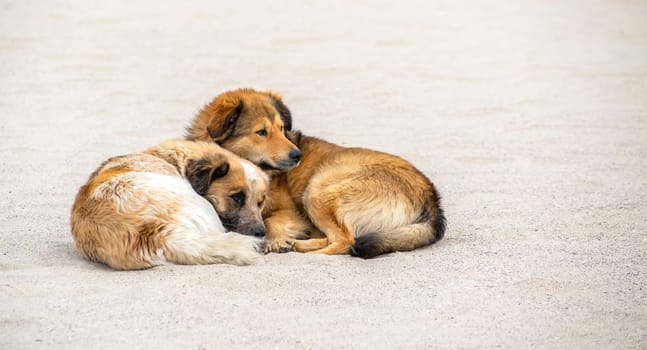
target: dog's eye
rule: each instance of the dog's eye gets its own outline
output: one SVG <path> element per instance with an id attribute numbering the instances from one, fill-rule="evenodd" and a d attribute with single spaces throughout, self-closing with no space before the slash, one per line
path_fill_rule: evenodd
<path id="1" fill-rule="evenodd" d="M 267 132 L 266 129 L 263 129 L 258 131 L 257 130 L 256 134 L 263 137 L 267 136 Z"/>
<path id="2" fill-rule="evenodd" d="M 230 197 L 237 205 L 241 207 L 244 206 L 246 198 L 246 197 L 245 193 L 241 191 L 234 194 L 230 195 Z"/>

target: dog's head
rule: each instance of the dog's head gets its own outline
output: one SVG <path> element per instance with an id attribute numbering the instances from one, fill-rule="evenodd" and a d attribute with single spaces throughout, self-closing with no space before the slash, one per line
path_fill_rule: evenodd
<path id="1" fill-rule="evenodd" d="M 187 129 L 187 139 L 206 141 L 212 141 L 226 149 L 252 162 L 269 174 L 273 174 L 289 170 L 298 164 L 301 157 L 301 153 L 297 146 L 286 137 L 286 133 L 292 129 L 292 122 L 290 110 L 283 102 L 279 94 L 270 91 L 261 92 L 250 89 L 241 89 L 223 93 L 218 96 L 201 110 Z"/>
<path id="2" fill-rule="evenodd" d="M 242 234 L 258 236 L 265 236 L 265 230 L 262 215 L 269 193 L 269 180 L 267 175 L 261 170 L 250 162 L 236 156 L 236 162 L 229 159 L 203 159 L 192 162 L 187 169 L 187 177 L 196 191 L 210 201 L 216 210 L 225 228 Z"/>
<path id="3" fill-rule="evenodd" d="M 219 153 L 208 154 L 198 159 L 190 160 L 186 169 L 187 178 L 196 192 L 206 198 L 214 207 L 226 229 L 243 234 L 257 236 L 265 236 L 265 229 L 262 216 L 262 212 L 265 206 L 268 193 L 269 180 L 266 174 L 250 162 L 240 158 L 229 152 L 229 156 Z"/>
<path id="4" fill-rule="evenodd" d="M 179 172 L 184 175 L 196 192 L 205 198 L 212 204 L 226 229 L 247 235 L 260 236 L 265 236 L 265 229 L 261 213 L 265 207 L 269 189 L 269 180 L 267 175 L 253 164 L 210 142 L 179 141 L 169 141 L 148 151 L 176 166 Z"/>

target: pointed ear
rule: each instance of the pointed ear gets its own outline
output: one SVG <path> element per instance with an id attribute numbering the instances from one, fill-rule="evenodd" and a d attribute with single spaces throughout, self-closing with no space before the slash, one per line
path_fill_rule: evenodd
<path id="1" fill-rule="evenodd" d="M 224 155 L 218 155 L 218 157 L 214 159 L 205 159 L 191 160 L 187 167 L 187 172 L 186 176 L 193 189 L 200 195 L 203 196 L 207 194 L 212 181 L 218 178 L 225 176 L 229 170 L 229 164 Z"/>
<path id="2" fill-rule="evenodd" d="M 292 129 L 292 119 L 291 112 L 287 106 L 283 103 L 281 95 L 275 92 L 271 91 L 267 91 L 266 93 L 272 100 L 273 104 L 275 108 L 279 114 L 284 124 L 284 128 L 287 132 Z"/>

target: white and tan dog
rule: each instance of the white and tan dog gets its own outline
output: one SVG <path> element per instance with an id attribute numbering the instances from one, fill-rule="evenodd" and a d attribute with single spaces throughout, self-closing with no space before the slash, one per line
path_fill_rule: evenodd
<path id="1" fill-rule="evenodd" d="M 111 158 L 102 164 L 79 191 L 72 209 L 71 227 L 76 246 L 83 256 L 90 260 L 104 263 L 115 269 L 128 270 L 149 268 L 168 261 L 179 264 L 202 264 L 225 263 L 240 265 L 252 263 L 258 255 L 262 240 L 252 236 L 263 236 L 265 231 L 261 215 L 268 190 L 268 176 L 254 165 L 212 143 L 180 140 L 171 140 L 140 153 Z"/>

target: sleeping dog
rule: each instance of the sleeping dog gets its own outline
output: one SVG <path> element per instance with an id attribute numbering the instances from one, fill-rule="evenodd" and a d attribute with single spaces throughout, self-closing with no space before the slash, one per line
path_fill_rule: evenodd
<path id="1" fill-rule="evenodd" d="M 83 256 L 121 270 L 145 269 L 168 261 L 178 264 L 203 264 L 224 263 L 242 265 L 252 263 L 257 256 L 262 242 L 258 237 L 266 234 L 261 214 L 265 206 L 268 189 L 268 176 L 255 165 L 212 143 L 180 140 L 171 140 L 139 153 L 111 158 L 102 164 L 79 190 L 71 213 L 71 229 L 77 247 Z"/>

